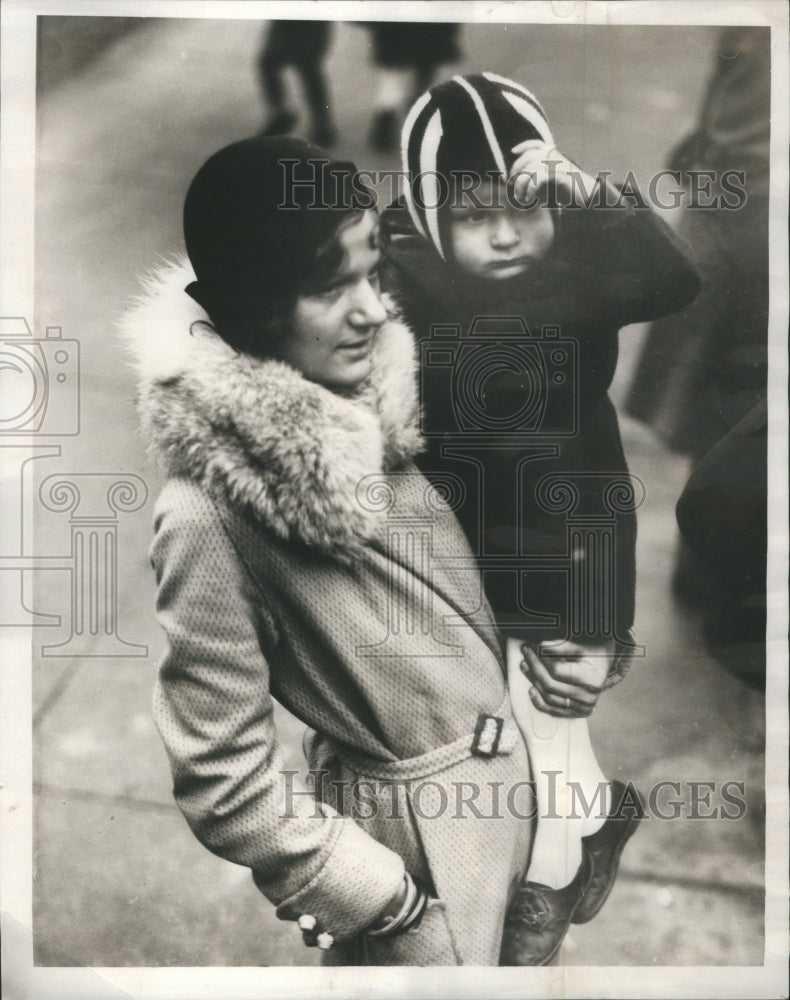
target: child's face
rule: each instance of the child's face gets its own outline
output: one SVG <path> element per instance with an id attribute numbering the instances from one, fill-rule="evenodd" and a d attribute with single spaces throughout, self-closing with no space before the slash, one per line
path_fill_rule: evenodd
<path id="1" fill-rule="evenodd" d="M 515 277 L 528 271 L 531 266 L 546 255 L 554 240 L 554 224 L 550 210 L 544 205 L 524 208 L 511 204 L 502 191 L 492 187 L 489 181 L 475 189 L 474 195 L 480 207 L 475 207 L 475 200 L 465 192 L 461 204 L 450 208 L 449 236 L 452 253 L 456 262 L 461 269 L 480 278 L 498 280 Z"/>

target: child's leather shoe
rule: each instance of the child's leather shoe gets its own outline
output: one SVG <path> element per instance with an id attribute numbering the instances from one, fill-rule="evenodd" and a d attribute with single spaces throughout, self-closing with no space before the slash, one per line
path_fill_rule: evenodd
<path id="1" fill-rule="evenodd" d="M 560 889 L 553 889 L 540 883 L 528 882 L 522 884 L 515 899 L 506 916 L 499 962 L 500 966 L 536 966 L 548 964 L 559 950 L 575 911 L 581 900 L 591 875 L 590 859 L 584 852 L 582 863 L 576 875 L 569 885 Z"/>
<path id="2" fill-rule="evenodd" d="M 645 815 L 645 805 L 641 796 L 635 788 L 618 781 L 611 781 L 612 807 L 602 827 L 592 835 L 582 838 L 583 849 L 590 862 L 591 876 L 581 901 L 574 911 L 571 922 L 579 924 L 588 922 L 599 912 L 611 892 L 616 878 L 621 854 L 627 842 L 635 831 L 638 823 Z"/>

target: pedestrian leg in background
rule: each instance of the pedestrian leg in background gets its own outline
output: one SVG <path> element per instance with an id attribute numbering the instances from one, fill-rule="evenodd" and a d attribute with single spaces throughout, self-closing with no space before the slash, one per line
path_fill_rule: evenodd
<path id="1" fill-rule="evenodd" d="M 451 23 L 376 22 L 364 24 L 373 34 L 373 59 L 377 71 L 378 81 L 369 141 L 372 147 L 380 152 L 392 151 L 397 147 L 399 128 L 404 109 L 432 85 L 438 68 L 444 64 L 455 62 L 461 57 L 457 41 L 459 25 Z"/>
<path id="2" fill-rule="evenodd" d="M 375 150 L 384 152 L 395 149 L 397 145 L 398 127 L 402 110 L 412 91 L 412 70 L 408 68 L 380 67 L 377 72 L 377 87 L 374 113 L 371 125 L 370 144 Z"/>
<path id="3" fill-rule="evenodd" d="M 299 117 L 296 107 L 288 92 L 284 75 L 287 67 L 292 67 L 298 74 L 304 89 L 304 95 L 310 111 L 312 130 L 309 138 L 321 145 L 332 145 L 336 138 L 332 117 L 329 91 L 324 72 L 324 63 L 331 36 L 331 23 L 324 21 L 272 21 L 268 29 L 265 42 L 258 61 L 258 69 L 263 95 L 270 112 L 262 130 L 263 135 L 283 134 L 295 130 Z"/>
<path id="4" fill-rule="evenodd" d="M 268 30 L 265 43 L 258 60 L 259 77 L 265 101 L 270 111 L 270 115 L 263 126 L 263 133 L 267 135 L 283 134 L 292 131 L 298 119 L 295 109 L 286 92 L 284 77 L 285 68 L 288 64 L 286 41 L 286 35 L 281 22 L 272 22 Z"/>
<path id="5" fill-rule="evenodd" d="M 310 110 L 312 125 L 311 140 L 321 146 L 330 147 L 336 143 L 337 135 L 331 109 L 328 87 L 321 59 L 308 62 L 303 62 L 297 65 L 297 70 L 303 82 L 305 93 Z"/>

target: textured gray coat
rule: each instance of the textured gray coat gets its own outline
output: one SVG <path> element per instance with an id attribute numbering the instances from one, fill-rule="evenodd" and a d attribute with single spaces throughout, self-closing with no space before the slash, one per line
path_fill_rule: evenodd
<path id="1" fill-rule="evenodd" d="M 158 581 L 158 615 L 170 641 L 155 693 L 155 716 L 171 762 L 176 800 L 196 836 L 215 854 L 251 868 L 256 882 L 284 920 L 312 913 L 336 939 L 327 962 L 358 964 L 496 964 L 507 896 L 527 866 L 531 835 L 528 758 L 509 709 L 501 651 L 467 543 L 449 507 L 411 463 L 421 444 L 417 428 L 414 349 L 410 332 L 392 317 L 377 334 L 371 376 L 352 397 L 333 394 L 283 363 L 236 354 L 201 323 L 204 312 L 182 292 L 193 275 L 178 262 L 159 274 L 121 325 L 138 367 L 142 431 L 169 477 L 157 504 L 152 558 Z M 272 695 L 309 726 L 306 750 L 310 766 L 325 773 L 315 796 L 291 796 L 272 717 Z M 418 931 L 376 940 L 362 933 L 398 888 L 405 867 L 432 887 L 434 898 Z M 471 748 L 481 712 L 506 720 L 495 755 L 482 756 Z"/>

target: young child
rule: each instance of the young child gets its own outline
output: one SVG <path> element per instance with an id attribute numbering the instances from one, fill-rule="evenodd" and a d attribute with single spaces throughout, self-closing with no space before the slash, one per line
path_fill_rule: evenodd
<path id="1" fill-rule="evenodd" d="M 505 639 L 513 711 L 528 744 L 536 789 L 538 819 L 528 874 L 506 923 L 501 964 L 547 964 L 557 952 L 570 922 L 587 922 L 598 912 L 612 887 L 621 852 L 641 813 L 635 790 L 604 777 L 592 749 L 586 720 L 601 690 L 622 678 L 633 641 L 637 496 L 629 478 L 616 413 L 607 393 L 616 367 L 619 328 L 677 310 L 697 295 L 699 280 L 683 245 L 649 209 L 630 204 L 618 189 L 579 170 L 557 151 L 546 117 L 536 98 L 521 85 L 492 73 L 451 78 L 419 97 L 406 118 L 401 139 L 406 196 L 384 213 L 391 240 L 384 283 L 421 343 L 423 426 L 429 446 L 417 464 L 435 482 L 455 477 L 458 516 L 478 557 L 486 594 Z M 571 795 L 567 782 L 577 782 L 578 796 Z"/>

